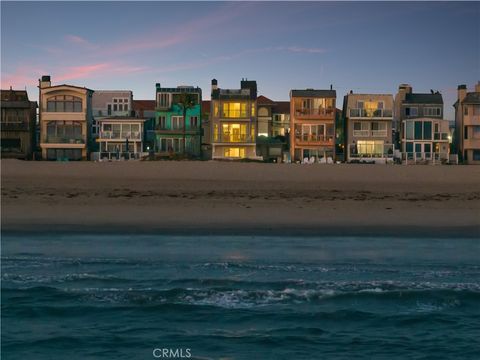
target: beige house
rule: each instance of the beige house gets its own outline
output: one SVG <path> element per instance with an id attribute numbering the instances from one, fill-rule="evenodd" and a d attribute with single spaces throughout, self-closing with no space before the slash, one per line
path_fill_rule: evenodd
<path id="1" fill-rule="evenodd" d="M 93 90 L 85 88 L 69 85 L 51 85 L 50 76 L 43 76 L 39 81 L 40 95 L 39 99 L 40 144 L 43 159 L 50 160 L 83 160 L 87 159 L 88 153 L 88 130 L 92 120 L 91 101 Z"/>
<path id="2" fill-rule="evenodd" d="M 256 153 L 257 116 L 256 112 L 257 104 L 257 86 L 256 81 L 241 80 L 241 89 L 222 89 L 218 88 L 216 79 L 212 79 L 211 107 L 210 116 L 211 131 L 212 159 L 227 159 L 231 160 L 248 158 L 249 159 L 262 159 Z"/>
<path id="3" fill-rule="evenodd" d="M 290 155 L 292 161 L 303 161 L 307 160 L 317 162 L 327 162 L 332 163 L 335 159 L 335 139 L 336 91 L 331 89 L 329 90 L 321 90 L 307 89 L 305 90 L 291 90 L 290 95 L 290 120 L 291 124 L 290 129 Z"/>
<path id="4" fill-rule="evenodd" d="M 377 163 L 385 163 L 389 160 L 393 160 L 394 148 L 392 141 L 393 101 L 393 95 L 389 94 L 354 94 L 352 92 L 344 97 L 343 113 L 344 121 L 344 146 L 347 162 L 362 161 L 373 161 Z"/>
<path id="5" fill-rule="evenodd" d="M 458 100 L 454 105 L 455 109 L 456 139 L 457 152 L 462 156 L 464 164 L 480 164 L 480 81 L 475 86 L 475 92 L 467 92 L 466 85 L 458 85 Z"/>

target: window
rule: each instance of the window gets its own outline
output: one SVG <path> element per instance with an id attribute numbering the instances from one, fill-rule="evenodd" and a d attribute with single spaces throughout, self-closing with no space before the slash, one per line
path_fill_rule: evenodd
<path id="1" fill-rule="evenodd" d="M 58 96 L 51 97 L 47 99 L 47 112 L 82 112 L 82 99 L 78 97 L 60 95 Z"/>
<path id="2" fill-rule="evenodd" d="M 172 116 L 171 119 L 172 124 L 171 128 L 174 129 L 183 129 L 183 116 Z"/>
<path id="3" fill-rule="evenodd" d="M 421 121 L 415 121 L 414 124 L 414 139 L 419 140 L 423 139 L 423 135 L 422 130 L 423 130 L 422 123 Z"/>
<path id="4" fill-rule="evenodd" d="M 252 117 L 255 116 L 255 103 L 252 103 L 251 106 L 251 115 Z"/>
<path id="5" fill-rule="evenodd" d="M 473 138 L 478 139 L 480 139 L 480 126 L 476 125 L 477 126 L 473 126 Z"/>
<path id="6" fill-rule="evenodd" d="M 224 157 L 241 158 L 245 158 L 245 148 L 225 148 L 224 151 Z"/>
<path id="7" fill-rule="evenodd" d="M 225 142 L 242 142 L 247 141 L 247 128 L 246 124 L 222 124 L 222 141 Z"/>
<path id="8" fill-rule="evenodd" d="M 476 161 L 480 161 L 480 150 L 476 149 L 474 149 L 473 152 L 473 160 Z"/>
<path id="9" fill-rule="evenodd" d="M 255 124 L 252 123 L 251 126 L 251 137 L 254 138 L 255 138 Z"/>
<path id="10" fill-rule="evenodd" d="M 190 127 L 193 128 L 197 128 L 199 127 L 199 123 L 198 118 L 197 116 L 191 116 L 190 119 Z"/>
<path id="11" fill-rule="evenodd" d="M 214 132 L 213 137 L 214 141 L 218 141 L 218 124 L 214 124 Z"/>
<path id="12" fill-rule="evenodd" d="M 405 130 L 406 134 L 405 135 L 407 140 L 413 140 L 414 138 L 414 122 L 412 121 L 406 121 L 405 124 Z"/>
<path id="13" fill-rule="evenodd" d="M 214 116 L 217 117 L 219 116 L 219 106 L 218 102 L 214 102 Z"/>
<path id="14" fill-rule="evenodd" d="M 179 138 L 161 138 L 159 142 L 159 151 L 162 152 L 172 152 L 179 153 L 183 151 L 183 139 Z"/>
<path id="15" fill-rule="evenodd" d="M 372 136 L 386 136 L 387 134 L 387 126 L 386 122 L 380 121 L 382 122 L 373 122 L 371 123 L 372 131 Z"/>
<path id="16" fill-rule="evenodd" d="M 479 105 L 475 105 L 471 107 L 473 107 L 473 115 L 480 115 L 480 107 Z"/>
<path id="17" fill-rule="evenodd" d="M 116 104 L 115 103 L 113 109 L 115 112 L 118 111 L 118 105 Z"/>
<path id="18" fill-rule="evenodd" d="M 223 107 L 222 116 L 228 118 L 243 118 L 247 117 L 247 103 L 231 102 L 225 102 L 224 104 L 223 102 Z"/>
<path id="19" fill-rule="evenodd" d="M 464 126 L 464 139 L 468 139 L 468 126 Z"/>
<path id="20" fill-rule="evenodd" d="M 112 105 L 110 104 L 108 104 L 107 111 L 108 115 L 111 115 L 112 111 Z"/>
<path id="21" fill-rule="evenodd" d="M 439 107 L 425 107 L 424 110 L 424 116 L 441 116 L 441 108 Z"/>
<path id="22" fill-rule="evenodd" d="M 405 115 L 408 116 L 418 116 L 418 108 L 416 107 L 408 107 L 406 108 L 405 109 Z"/>
<path id="23" fill-rule="evenodd" d="M 161 129 L 166 129 L 166 116 L 159 116 L 158 121 L 158 128 Z"/>
<path id="24" fill-rule="evenodd" d="M 353 136 L 369 136 L 370 134 L 370 123 L 367 121 L 362 121 L 358 122 L 354 122 L 354 127 Z"/>
<path id="25" fill-rule="evenodd" d="M 384 141 L 382 140 L 358 140 L 357 143 L 357 150 L 358 154 L 373 155 L 382 155 L 384 152 Z"/>
<path id="26" fill-rule="evenodd" d="M 406 152 L 409 153 L 413 153 L 413 143 L 411 142 L 407 142 L 406 145 Z"/>
<path id="27" fill-rule="evenodd" d="M 169 93 L 159 93 L 158 96 L 158 106 L 163 108 L 168 107 L 166 108 L 170 107 L 170 100 L 171 98 Z"/>
<path id="28" fill-rule="evenodd" d="M 432 122 L 430 121 L 427 121 L 423 122 L 423 139 L 427 140 L 431 140 L 432 138 Z"/>
<path id="29" fill-rule="evenodd" d="M 464 105 L 464 115 L 468 115 L 468 106 L 466 105 Z"/>

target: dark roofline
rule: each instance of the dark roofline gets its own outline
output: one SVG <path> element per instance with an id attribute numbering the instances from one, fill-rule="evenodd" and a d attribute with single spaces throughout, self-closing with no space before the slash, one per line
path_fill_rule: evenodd
<path id="1" fill-rule="evenodd" d="M 48 89 L 52 88 L 61 87 L 63 86 L 76 88 L 89 91 L 92 93 L 96 91 L 85 87 L 82 87 L 73 85 L 63 84 L 59 84 L 61 85 L 57 85 L 41 88 L 42 90 L 44 89 Z"/>

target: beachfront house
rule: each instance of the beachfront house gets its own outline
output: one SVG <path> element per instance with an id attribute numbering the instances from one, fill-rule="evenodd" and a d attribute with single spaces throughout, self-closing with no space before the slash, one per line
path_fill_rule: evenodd
<path id="1" fill-rule="evenodd" d="M 156 110 L 155 112 L 156 104 L 156 100 L 133 100 L 133 104 L 132 109 L 133 113 L 136 118 L 140 118 L 145 120 L 143 124 L 144 129 L 143 133 L 144 149 L 147 153 L 154 154 L 155 134 L 155 126 Z"/>
<path id="2" fill-rule="evenodd" d="M 37 102 L 28 100 L 28 95 L 26 90 L 14 90 L 11 88 L 8 90 L 1 90 L 1 100 L 0 104 L 1 116 L 1 158 L 8 158 L 31 159 L 35 148 L 36 116 Z"/>
<path id="3" fill-rule="evenodd" d="M 454 105 L 455 109 L 456 141 L 456 148 L 458 153 L 462 158 L 464 164 L 480 164 L 480 81 L 475 86 L 475 92 L 467 92 L 467 88 L 466 85 L 458 85 L 458 98 Z"/>
<path id="4" fill-rule="evenodd" d="M 256 141 L 257 151 L 257 155 L 261 156 L 264 160 L 269 161 L 282 162 L 284 155 L 288 150 L 287 141 L 285 135 L 288 131 L 289 125 L 289 102 L 276 102 L 262 95 L 257 98 L 257 114 L 258 132 Z"/>
<path id="5" fill-rule="evenodd" d="M 218 82 L 213 78 L 211 92 L 211 108 L 210 115 L 212 135 L 212 159 L 242 159 L 246 158 L 259 160 L 262 158 L 256 154 L 256 142 L 257 120 L 256 108 L 257 106 L 257 85 L 256 81 L 242 79 L 239 89 L 224 89 L 218 88 Z"/>
<path id="6" fill-rule="evenodd" d="M 355 94 L 351 91 L 350 93 L 344 96 L 343 110 L 344 140 L 344 152 L 347 162 L 356 162 L 371 161 L 377 163 L 385 163 L 389 160 L 393 160 L 392 126 L 393 116 L 393 95 L 389 94 Z"/>
<path id="7" fill-rule="evenodd" d="M 407 163 L 438 163 L 449 162 L 449 121 L 443 119 L 443 99 L 441 94 L 437 91 L 430 90 L 430 93 L 413 93 L 411 85 L 401 84 L 396 97 L 395 112 L 395 116 L 400 124 L 400 136 L 402 160 Z"/>
<path id="8" fill-rule="evenodd" d="M 94 91 L 87 88 L 64 84 L 60 85 L 52 86 L 50 76 L 43 76 L 39 81 L 39 87 L 40 91 L 39 102 L 40 146 L 43 159 L 50 160 L 87 160 L 88 152 L 87 146 L 89 138 L 88 130 L 92 124 L 93 120 L 92 111 L 92 95 Z"/>
<path id="9" fill-rule="evenodd" d="M 290 153 L 292 161 L 299 162 L 313 162 L 332 163 L 335 159 L 335 134 L 336 92 L 331 86 L 330 90 L 317 90 L 311 89 L 290 91 Z"/>
<path id="10" fill-rule="evenodd" d="M 144 126 L 145 119 L 128 116 L 111 116 L 98 119 L 98 125 L 99 129 L 96 141 L 98 145 L 98 150 L 92 158 L 95 160 L 124 160 L 139 159 L 145 155 L 143 142 Z"/>
<path id="11" fill-rule="evenodd" d="M 156 104 L 155 127 L 155 152 L 161 156 L 186 156 L 196 158 L 200 157 L 201 149 L 201 115 L 202 93 L 200 87 L 186 86 L 178 86 L 175 88 L 162 88 L 158 82 L 156 85 Z M 186 116 L 184 120 L 184 112 Z"/>

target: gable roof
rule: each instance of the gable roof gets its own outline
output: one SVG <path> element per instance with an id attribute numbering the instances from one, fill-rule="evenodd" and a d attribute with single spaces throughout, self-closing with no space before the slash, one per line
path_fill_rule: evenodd
<path id="1" fill-rule="evenodd" d="M 480 92 L 470 92 L 466 94 L 466 95 L 462 102 L 462 103 L 467 104 L 480 104 Z"/>
<path id="2" fill-rule="evenodd" d="M 275 102 L 268 98 L 262 95 L 261 95 L 257 97 L 257 104 L 260 105 L 274 105 L 275 103 Z"/>
<path id="3" fill-rule="evenodd" d="M 302 90 L 291 90 L 291 96 L 294 97 L 312 97 L 331 98 L 336 98 L 336 90 L 321 90 L 309 89 L 306 89 Z"/>
<path id="4" fill-rule="evenodd" d="M 89 91 L 93 93 L 94 91 L 94 90 L 84 87 L 77 86 L 73 85 L 63 84 L 59 84 L 61 85 L 56 85 L 42 88 L 42 90 L 46 90 L 59 87 L 70 87 L 85 90 Z"/>
<path id="5" fill-rule="evenodd" d="M 433 93 L 435 94 L 427 93 L 408 93 L 405 98 L 404 103 L 413 104 L 443 104 L 443 99 L 441 94 L 439 93 Z"/>

